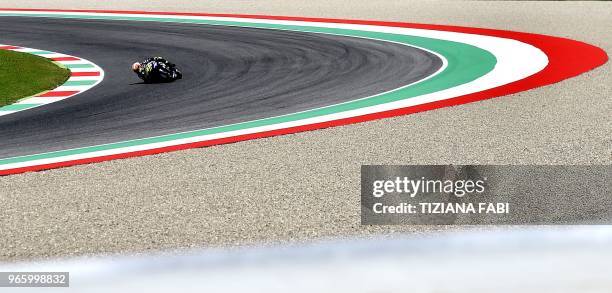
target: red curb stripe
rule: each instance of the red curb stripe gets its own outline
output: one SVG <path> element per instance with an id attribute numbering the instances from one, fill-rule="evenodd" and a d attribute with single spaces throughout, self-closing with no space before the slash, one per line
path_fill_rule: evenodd
<path id="1" fill-rule="evenodd" d="M 13 46 L 0 46 L 0 50 L 8 50 L 21 49 L 21 47 Z"/>
<path id="2" fill-rule="evenodd" d="M 71 72 L 71 76 L 76 77 L 93 76 L 100 76 L 100 72 Z"/>
<path id="3" fill-rule="evenodd" d="M 79 58 L 70 56 L 65 56 L 67 57 L 59 57 L 51 58 L 51 60 L 56 61 L 76 61 L 80 60 Z"/>
<path id="4" fill-rule="evenodd" d="M 70 96 L 78 93 L 81 91 L 50 91 L 40 95 L 37 95 L 37 97 L 61 97 Z"/>
<path id="5" fill-rule="evenodd" d="M 4 170 L 0 170 L 0 175 L 5 175 L 35 171 L 135 157 L 200 147 L 231 143 L 248 140 L 294 133 L 345 125 L 420 112 L 493 98 L 555 83 L 591 70 L 602 65 L 608 61 L 608 56 L 602 49 L 585 43 L 564 38 L 535 34 L 491 29 L 454 26 L 375 21 L 275 16 L 220 14 L 157 12 L 131 11 L 81 10 L 6 9 L 0 10 L 25 11 L 115 13 L 173 15 L 198 16 L 236 17 L 276 20 L 289 20 L 372 25 L 438 30 L 485 35 L 513 39 L 535 46 L 544 52 L 549 58 L 549 64 L 541 71 L 524 79 L 495 88 L 445 100 L 377 113 L 331 121 L 270 131 L 218 139 L 119 154 L 33 166 Z"/>

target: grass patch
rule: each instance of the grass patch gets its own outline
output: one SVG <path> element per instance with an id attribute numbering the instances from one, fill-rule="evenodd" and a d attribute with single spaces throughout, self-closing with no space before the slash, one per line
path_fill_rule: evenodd
<path id="1" fill-rule="evenodd" d="M 42 57 L 30 54 L 19 52 L 4 50 L 0 50 L 0 107 L 11 104 L 22 98 L 34 95 L 41 92 L 55 88 L 63 83 L 69 78 L 70 74 L 69 70 L 58 66 L 50 60 Z"/>

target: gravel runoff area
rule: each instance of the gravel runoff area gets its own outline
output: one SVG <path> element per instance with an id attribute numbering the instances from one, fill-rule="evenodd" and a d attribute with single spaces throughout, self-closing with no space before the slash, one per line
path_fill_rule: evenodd
<path id="1" fill-rule="evenodd" d="M 555 85 L 481 102 L 406 116 L 329 129 L 213 147 L 0 178 L 0 262 L 92 253 L 137 252 L 166 248 L 245 245 L 360 235 L 390 235 L 396 232 L 427 233 L 447 227 L 361 227 L 359 221 L 359 171 L 362 164 L 608 164 L 612 161 L 612 122 L 608 114 L 612 112 L 610 62 L 598 69 Z M 286 15 L 367 19 L 475 26 L 534 32 L 567 37 L 591 43 L 611 52 L 612 47 L 612 2 L 454 2 L 364 1 L 219 1 L 155 1 L 23 0 L 18 2 L 1 0 L 0 7 L 118 9 Z"/>

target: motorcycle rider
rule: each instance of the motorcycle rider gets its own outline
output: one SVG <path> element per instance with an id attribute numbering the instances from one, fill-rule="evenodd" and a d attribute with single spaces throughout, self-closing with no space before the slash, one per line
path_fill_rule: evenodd
<path id="1" fill-rule="evenodd" d="M 146 83 L 158 83 L 171 82 L 182 78 L 182 73 L 176 67 L 176 65 L 168 61 L 162 57 L 152 57 L 154 58 L 149 58 L 141 62 L 137 62 L 132 65 L 132 70 Z"/>

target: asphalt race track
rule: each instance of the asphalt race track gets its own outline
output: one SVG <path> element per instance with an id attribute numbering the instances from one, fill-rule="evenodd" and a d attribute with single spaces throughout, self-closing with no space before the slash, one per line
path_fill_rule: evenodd
<path id="1" fill-rule="evenodd" d="M 52 151 L 205 128 L 285 114 L 360 98 L 394 89 L 426 77 L 442 67 L 442 61 L 431 53 L 403 45 L 359 38 L 275 30 L 202 25 L 147 22 L 0 17 L 0 25 L 3 43 L 65 53 L 88 59 L 105 69 L 105 80 L 93 89 L 75 97 L 34 109 L 0 117 L 0 158 Z M 130 70 L 130 64 L 150 56 L 163 56 L 177 64 L 184 74 L 184 79 L 170 84 L 143 84 Z"/>

